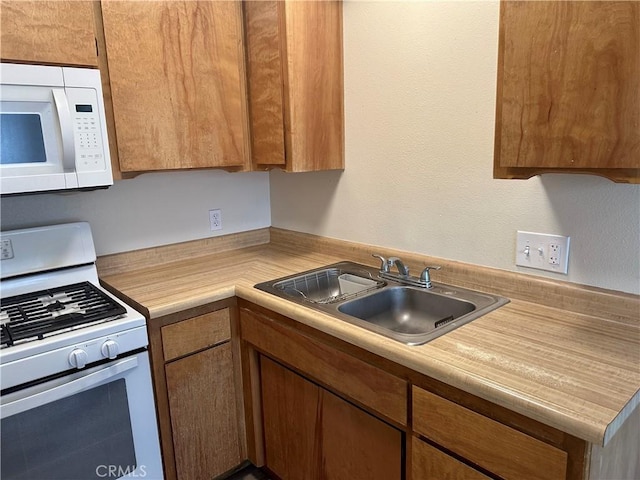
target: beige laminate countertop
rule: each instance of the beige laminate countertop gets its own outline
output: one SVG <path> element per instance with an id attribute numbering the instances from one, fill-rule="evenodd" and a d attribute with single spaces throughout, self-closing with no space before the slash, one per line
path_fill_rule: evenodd
<path id="1" fill-rule="evenodd" d="M 313 327 L 419 372 L 597 445 L 605 445 L 640 401 L 640 322 L 611 319 L 578 313 L 514 299 L 508 304 L 425 345 L 408 346 L 353 325 L 253 288 L 254 284 L 351 258 L 338 257 L 329 253 L 305 253 L 268 244 L 197 257 L 100 277 L 103 282 L 146 311 L 152 319 L 230 297 L 235 295 Z"/>

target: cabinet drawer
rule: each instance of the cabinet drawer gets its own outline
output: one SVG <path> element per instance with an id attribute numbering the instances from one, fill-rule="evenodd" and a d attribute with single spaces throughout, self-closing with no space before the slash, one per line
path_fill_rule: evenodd
<path id="1" fill-rule="evenodd" d="M 461 406 L 414 386 L 413 391 L 413 430 L 474 463 L 500 476 L 506 480 L 520 480 L 524 478 L 531 480 L 558 480 L 566 478 L 567 460 L 567 453 L 563 451 Z"/>
<path id="2" fill-rule="evenodd" d="M 414 437 L 412 439 L 412 478 L 416 480 L 425 479 L 471 480 L 491 480 L 490 478 L 432 446 Z"/>
<path id="3" fill-rule="evenodd" d="M 407 382 L 372 365 L 299 333 L 270 319 L 242 308 L 241 315 L 241 337 L 264 353 L 285 363 L 303 372 L 306 376 L 319 382 L 402 425 L 407 425 Z"/>
<path id="4" fill-rule="evenodd" d="M 161 328 L 162 336 L 162 340 L 165 362 L 203 349 L 221 342 L 229 340 L 231 336 L 230 325 L 230 318 L 229 309 L 227 308 L 165 326 Z"/>

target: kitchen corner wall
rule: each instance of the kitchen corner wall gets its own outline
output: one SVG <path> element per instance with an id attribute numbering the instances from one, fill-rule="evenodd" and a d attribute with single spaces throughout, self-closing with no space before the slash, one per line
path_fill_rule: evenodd
<path id="1" fill-rule="evenodd" d="M 0 215 L 2 230 L 78 221 L 88 221 L 91 225 L 98 256 L 115 253 L 262 228 L 270 226 L 269 191 L 269 178 L 267 172 L 235 173 L 202 170 L 183 172 L 149 173 L 128 180 L 117 181 L 110 189 L 88 192 L 34 195 L 2 198 Z M 210 232 L 208 211 L 215 208 L 222 209 L 223 230 Z"/>
<path id="2" fill-rule="evenodd" d="M 344 30 L 346 171 L 302 174 L 271 173 L 271 213 L 273 226 L 380 246 L 408 250 L 444 258 L 640 294 L 640 185 L 619 185 L 599 177 L 583 175 L 545 175 L 526 180 L 493 180 L 492 176 L 499 2 L 379 2 L 345 1 L 344 6 Z M 516 229 L 571 236 L 569 275 L 559 275 L 514 266 Z"/>

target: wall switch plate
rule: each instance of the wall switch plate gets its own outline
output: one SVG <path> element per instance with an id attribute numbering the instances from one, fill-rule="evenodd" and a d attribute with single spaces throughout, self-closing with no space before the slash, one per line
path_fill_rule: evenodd
<path id="1" fill-rule="evenodd" d="M 544 234 L 531 232 L 517 231 L 516 256 L 515 265 L 558 273 L 567 274 L 568 270 L 568 261 L 570 237 L 550 234 Z"/>
<path id="2" fill-rule="evenodd" d="M 214 210 L 209 210 L 210 228 L 211 231 L 220 230 L 222 229 L 222 217 L 221 210 L 219 209 L 212 209 Z"/>

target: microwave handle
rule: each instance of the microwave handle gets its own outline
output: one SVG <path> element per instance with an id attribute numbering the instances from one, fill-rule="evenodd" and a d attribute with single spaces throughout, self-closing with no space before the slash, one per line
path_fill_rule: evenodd
<path id="1" fill-rule="evenodd" d="M 54 101 L 56 108 L 62 137 L 63 159 L 62 163 L 65 171 L 75 171 L 75 149 L 73 125 L 69 104 L 64 89 L 59 88 L 52 89 Z"/>
<path id="2" fill-rule="evenodd" d="M 97 385 L 106 380 L 138 366 L 138 360 L 136 355 L 125 360 L 74 380 L 54 387 L 26 397 L 2 404 L 0 410 L 1 418 L 12 416 L 78 393 Z"/>

